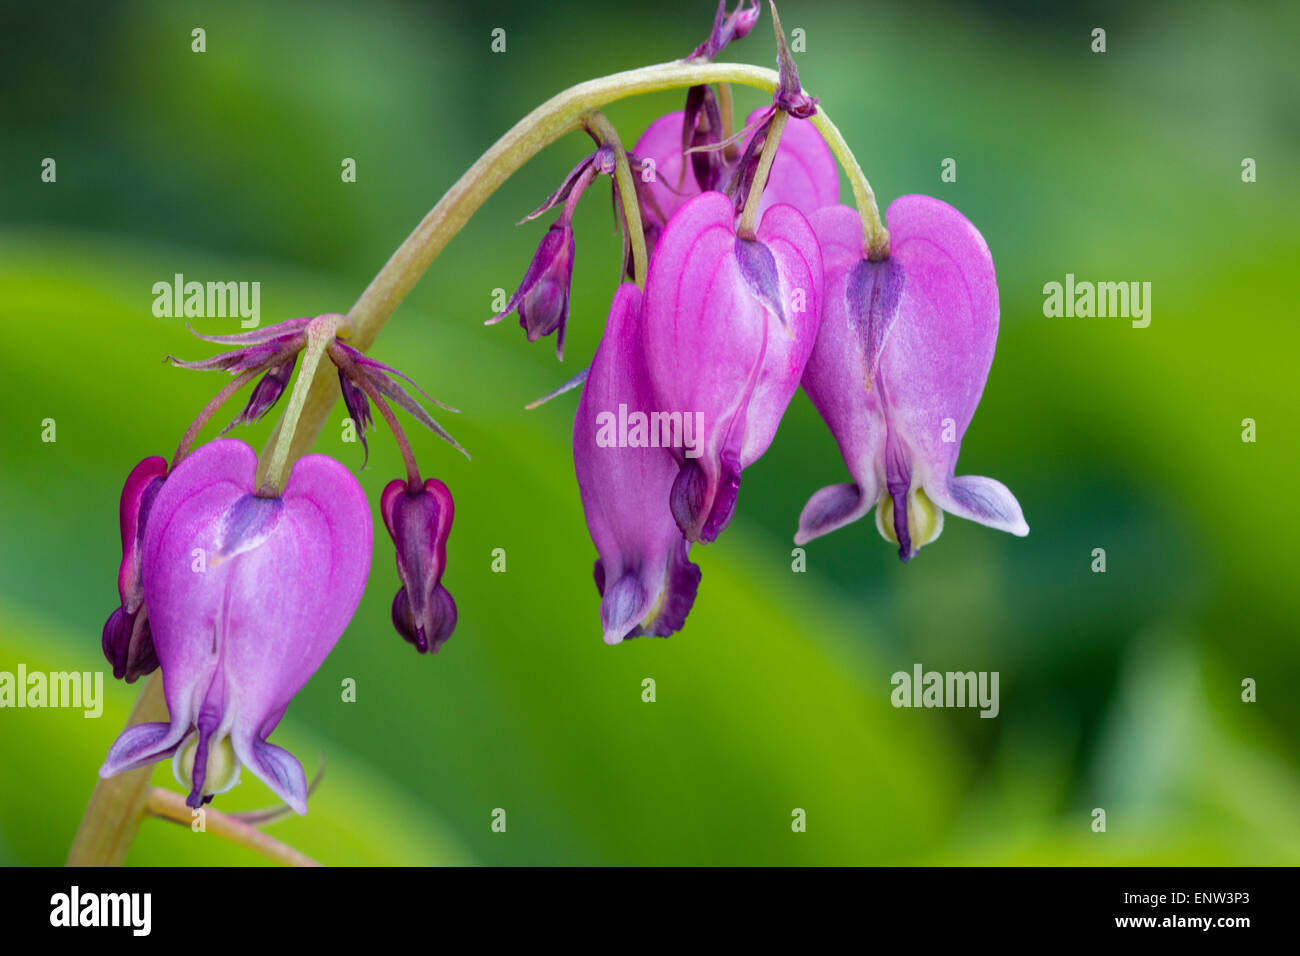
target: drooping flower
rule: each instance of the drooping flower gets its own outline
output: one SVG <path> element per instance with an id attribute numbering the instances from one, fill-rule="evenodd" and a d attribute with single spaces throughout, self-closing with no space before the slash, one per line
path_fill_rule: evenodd
<path id="1" fill-rule="evenodd" d="M 153 503 L 164 482 L 168 468 L 166 460 L 158 456 L 151 456 L 138 463 L 129 474 L 121 494 L 119 512 L 122 552 L 118 581 L 120 606 L 112 612 L 103 629 L 102 647 L 108 661 L 112 664 L 114 677 L 132 683 L 140 676 L 152 672 L 158 665 L 145 602 L 142 567 L 142 557 L 145 529 Z"/>
<path id="2" fill-rule="evenodd" d="M 156 496 L 144 535 L 143 566 L 145 597 L 171 722 L 138 724 L 125 730 L 110 749 L 99 775 L 106 777 L 171 756 L 178 781 L 191 789 L 187 803 L 196 808 L 235 784 L 244 765 L 298 813 L 306 813 L 306 782 L 301 765 L 288 751 L 267 742 L 290 702 L 331 651 L 357 608 L 369 570 L 372 532 L 369 511 L 362 489 L 344 466 L 322 455 L 308 455 L 295 463 L 282 498 L 256 496 L 256 454 L 244 442 L 225 438 L 200 447 L 177 465 Z"/>
<path id="3" fill-rule="evenodd" d="M 386 486 L 381 499 L 381 513 L 386 527 L 395 545 L 397 567 L 402 584 L 395 596 L 391 612 L 393 624 L 399 633 L 421 653 L 437 652 L 454 631 L 458 616 L 455 601 L 441 582 L 446 563 L 446 546 L 454 516 L 454 502 L 447 485 L 431 477 L 413 492 L 405 479 L 395 479 Z"/>
<path id="4" fill-rule="evenodd" d="M 593 572 L 600 595 L 603 638 L 610 645 L 640 635 L 667 636 L 682 627 L 694 601 L 701 572 L 688 558 L 688 546 L 669 509 L 669 497 L 678 466 L 668 445 L 694 424 L 679 416 L 651 417 L 655 407 L 641 340 L 641 293 L 634 284 L 625 283 L 616 291 L 602 338 L 578 403 L 573 434 L 575 468 L 587 525 L 599 556 Z M 641 415 L 642 434 L 627 441 L 609 440 L 608 424 L 626 410 L 626 416 Z"/>
<path id="5" fill-rule="evenodd" d="M 994 355 L 1000 314 L 994 264 L 980 232 L 953 207 L 929 196 L 911 195 L 895 199 L 886 212 L 891 251 L 888 258 L 876 263 L 863 258 L 864 232 L 858 213 L 842 205 L 822 210 L 810 219 L 821 244 L 826 273 L 826 293 L 820 332 L 802 384 L 836 439 L 854 482 L 826 487 L 812 495 L 801 515 L 795 542 L 801 544 L 863 517 L 875 504 L 877 527 L 907 561 L 942 531 L 944 511 L 1021 536 L 1029 533 L 1019 503 L 1005 486 L 991 478 L 953 475 L 961 441 L 979 402 Z"/>
<path id="6" fill-rule="evenodd" d="M 691 458 L 674 449 L 679 469 L 670 497 L 673 514 L 688 541 L 713 541 L 732 517 L 743 469 L 757 460 L 766 450 L 795 391 L 816 337 L 822 298 L 822 260 L 815 235 L 804 216 L 791 205 L 774 205 L 763 217 L 753 241 L 738 238 L 732 202 L 722 193 L 707 192 L 688 202 L 667 224 L 650 266 L 643 309 L 643 337 L 656 410 L 703 414 L 704 430 L 702 455 Z"/>

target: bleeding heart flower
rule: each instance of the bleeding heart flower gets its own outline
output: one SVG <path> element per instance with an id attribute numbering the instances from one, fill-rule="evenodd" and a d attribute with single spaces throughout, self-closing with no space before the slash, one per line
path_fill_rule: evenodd
<path id="1" fill-rule="evenodd" d="M 893 201 L 886 213 L 892 253 L 881 263 L 863 259 L 864 233 L 858 212 L 842 206 L 821 210 L 810 219 L 821 244 L 826 272 L 826 298 L 816 346 L 804 374 L 803 386 L 835 436 L 854 482 L 826 487 L 813 494 L 803 511 L 795 540 L 799 545 L 862 517 L 875 504 L 877 527 L 906 561 L 941 532 L 945 511 L 1021 536 L 1029 533 L 1019 503 L 1005 486 L 991 478 L 953 475 L 961 441 L 979 402 L 994 355 L 999 317 L 998 291 L 992 258 L 980 232 L 953 207 L 929 196 L 909 195 Z"/>
<path id="2" fill-rule="evenodd" d="M 672 512 L 688 541 L 713 541 L 729 521 L 734 510 L 742 470 L 764 454 L 795 391 L 816 337 L 820 316 L 823 279 L 821 253 L 810 225 L 792 205 L 775 205 L 763 216 L 754 241 L 738 238 L 731 201 L 722 193 L 708 192 L 686 203 L 668 223 L 650 265 L 643 311 L 646 360 L 656 409 L 701 414 L 705 428 L 702 454 L 695 458 L 673 450 L 680 468 L 671 492 Z"/>
<path id="3" fill-rule="evenodd" d="M 624 283 L 616 292 L 602 338 L 578 403 L 573 434 L 575 468 L 588 529 L 599 555 L 593 573 L 602 598 L 601 615 L 605 643 L 614 644 L 639 635 L 666 636 L 681 628 L 695 600 L 701 571 L 688 560 L 688 546 L 669 509 L 669 496 L 678 467 L 672 453 L 657 440 L 651 446 L 647 433 L 638 442 L 607 441 L 603 432 L 622 407 L 649 417 L 655 407 L 642 346 L 642 295 L 634 284 Z"/>
<path id="4" fill-rule="evenodd" d="M 187 804 L 196 808 L 237 783 L 240 766 L 246 766 L 298 813 L 306 813 L 306 782 L 301 765 L 288 751 L 267 742 L 290 702 L 331 651 L 358 606 L 369 569 L 372 532 L 368 506 L 360 486 L 343 465 L 322 455 L 309 455 L 295 462 L 283 498 L 256 496 L 257 456 L 246 443 L 225 438 L 197 449 L 178 465 L 156 495 L 144 535 L 143 566 L 145 596 L 171 723 L 142 723 L 124 731 L 110 749 L 100 774 L 103 778 L 171 756 L 178 781 L 191 788 Z"/>

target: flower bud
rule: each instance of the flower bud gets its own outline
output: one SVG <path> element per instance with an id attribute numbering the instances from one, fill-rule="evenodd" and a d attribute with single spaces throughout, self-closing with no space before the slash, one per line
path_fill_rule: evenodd
<path id="1" fill-rule="evenodd" d="M 525 329 L 529 342 L 535 342 L 538 338 L 557 332 L 557 356 L 562 359 L 566 324 L 569 316 L 570 287 L 575 251 L 574 233 L 568 222 L 562 220 L 551 227 L 545 235 L 518 288 L 501 311 L 486 324 L 494 324 L 513 311 L 518 313 L 520 326 Z"/>
<path id="2" fill-rule="evenodd" d="M 454 600 L 441 581 L 446 562 L 446 545 L 454 517 L 454 501 L 448 488 L 440 480 L 426 479 L 420 490 L 412 492 L 405 480 L 395 479 L 386 486 L 381 498 L 381 514 L 395 546 L 397 567 L 402 586 L 395 596 L 392 608 L 392 621 L 398 632 L 421 653 L 437 652 L 453 632 L 457 621 L 457 610 Z"/>

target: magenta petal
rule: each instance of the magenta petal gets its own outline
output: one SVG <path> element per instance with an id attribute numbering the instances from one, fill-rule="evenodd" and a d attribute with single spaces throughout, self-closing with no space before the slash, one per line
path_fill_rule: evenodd
<path id="1" fill-rule="evenodd" d="M 643 216 L 648 223 L 662 228 L 680 206 L 701 191 L 690 166 L 687 162 L 684 180 L 679 181 L 683 168 L 681 139 L 684 111 L 677 111 L 660 117 L 651 123 L 632 149 L 632 153 L 643 164 L 632 172 L 639 178 L 643 187 L 653 196 L 661 216 L 655 214 L 655 210 L 643 209 Z M 653 177 L 646 165 L 646 159 L 653 162 Z"/>
<path id="2" fill-rule="evenodd" d="M 759 207 L 760 215 L 779 202 L 791 205 L 809 217 L 820 208 L 837 205 L 840 193 L 839 167 L 829 147 L 810 119 L 791 117 L 786 124 Z M 769 107 L 754 110 L 746 119 L 745 126 L 753 125 Z"/>
<path id="3" fill-rule="evenodd" d="M 877 526 L 897 546 L 904 561 L 941 532 L 944 511 L 1022 536 L 1029 532 L 1018 502 L 1004 485 L 987 477 L 953 476 L 961 441 L 980 399 L 996 346 L 999 310 L 994 263 L 980 234 L 956 209 L 936 199 L 908 195 L 895 201 L 887 211 L 892 254 L 880 263 L 862 259 L 863 231 L 857 212 L 846 207 L 825 208 L 812 216 L 826 266 L 826 302 L 818 340 L 802 384 L 837 440 L 854 483 L 822 488 L 806 504 L 795 540 L 800 544 L 856 520 L 878 503 Z"/>
<path id="4" fill-rule="evenodd" d="M 862 260 L 863 226 L 856 209 L 835 205 L 815 212 L 809 220 L 820 242 L 825 270 L 825 304 L 815 346 L 805 370 L 801 384 L 833 434 L 855 485 L 833 485 L 814 494 L 801 515 L 795 544 L 802 544 L 863 517 L 875 504 L 880 493 L 877 475 L 884 448 L 885 424 L 878 394 L 872 383 L 864 331 L 857 315 L 849 313 L 847 291 L 850 272 Z"/>
<path id="5" fill-rule="evenodd" d="M 1029 532 L 1019 506 L 1003 485 L 989 479 L 953 479 L 962 439 L 978 405 L 993 360 L 999 320 L 999 304 L 994 263 L 981 234 L 960 212 L 940 200 L 913 194 L 895 200 L 886 213 L 891 239 L 891 258 L 901 263 L 906 274 L 899 317 L 882 350 L 880 376 L 891 425 L 910 452 L 911 466 L 930 498 L 946 511 L 1021 535 Z"/>
<path id="6" fill-rule="evenodd" d="M 322 455 L 309 455 L 295 463 L 282 499 L 255 498 L 257 457 L 246 443 L 228 439 L 207 444 L 188 456 L 170 475 L 155 500 L 144 541 L 145 597 L 171 719 L 170 730 L 151 744 L 149 753 L 160 755 L 197 729 L 200 755 L 228 734 L 237 757 L 298 812 L 306 812 L 301 791 L 286 774 L 284 760 L 267 756 L 264 743 L 289 704 L 336 643 L 359 602 L 370 564 L 371 521 L 364 493 L 345 467 Z M 124 736 L 111 752 L 101 776 L 125 768 L 123 750 L 139 750 L 138 735 Z M 204 765 L 195 764 L 191 805 L 201 802 Z"/>
<path id="7" fill-rule="evenodd" d="M 628 282 L 616 291 L 603 336 L 578 404 L 573 433 L 575 467 L 587 525 L 600 558 L 596 566 L 597 585 L 602 594 L 601 615 L 605 642 L 612 644 L 644 632 L 663 637 L 681 627 L 694 599 L 700 576 L 699 569 L 687 560 L 687 546 L 669 510 L 669 493 L 678 468 L 672 453 L 663 447 L 648 447 L 648 432 L 641 432 L 647 442 L 619 442 L 620 408 L 624 416 L 655 411 L 641 345 L 641 292 Z"/>
<path id="8" fill-rule="evenodd" d="M 794 392 L 817 335 L 822 296 L 822 259 L 812 228 L 798 211 L 789 205 L 774 206 L 762 219 L 755 242 L 736 238 L 731 201 L 721 193 L 708 192 L 686 203 L 666 226 L 651 263 L 644 306 L 644 346 L 657 410 L 697 414 L 702 418 L 705 438 L 698 458 L 677 452 L 682 471 L 673 495 L 673 509 L 688 540 L 710 540 L 728 523 L 741 471 L 764 453 Z"/>

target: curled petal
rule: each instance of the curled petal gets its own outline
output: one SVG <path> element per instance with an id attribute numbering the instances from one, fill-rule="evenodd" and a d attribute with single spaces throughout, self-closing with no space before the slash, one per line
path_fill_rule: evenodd
<path id="1" fill-rule="evenodd" d="M 299 333 L 304 333 L 314 317 L 301 317 L 242 333 L 219 335 L 210 335 L 199 333 L 189 326 L 190 332 L 198 338 L 211 343 L 244 346 L 272 343 L 280 344 L 293 338 Z"/>

